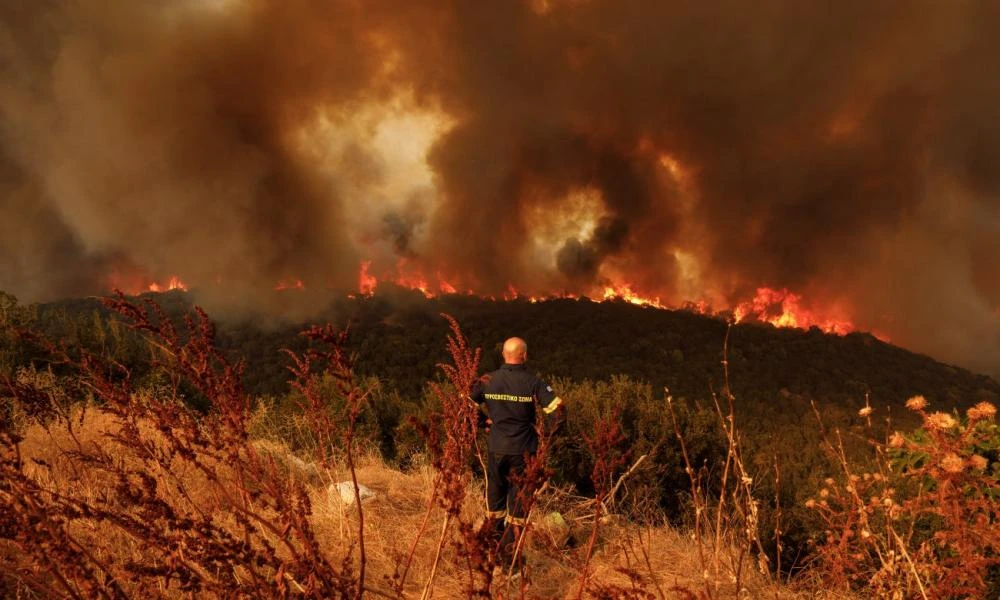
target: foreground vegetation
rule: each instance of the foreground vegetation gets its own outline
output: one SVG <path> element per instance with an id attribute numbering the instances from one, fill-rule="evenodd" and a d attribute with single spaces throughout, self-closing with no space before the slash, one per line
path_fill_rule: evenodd
<path id="1" fill-rule="evenodd" d="M 871 405 L 858 408 L 847 425 L 829 422 L 827 411 L 818 409 L 811 425 L 797 425 L 798 445 L 753 435 L 752 420 L 737 418 L 738 396 L 729 385 L 726 369 L 703 404 L 680 398 L 628 377 L 555 383 L 572 404 L 566 432 L 547 442 L 527 473 L 533 519 L 522 540 L 523 571 L 500 564 L 482 523 L 479 440 L 475 411 L 462 397 L 485 366 L 453 321 L 440 377 L 410 399 L 375 378 L 360 376 L 347 336 L 328 327 L 309 329 L 296 351 L 285 353 L 292 376 L 288 394 L 262 398 L 244 390 L 244 369 L 220 350 L 213 325 L 200 313 L 181 324 L 151 305 L 118 298 L 108 304 L 137 333 L 147 353 L 142 368 L 77 344 L 55 345 L 17 325 L 16 305 L 5 311 L 7 354 L 0 437 L 0 567 L 5 590 L 26 597 L 233 596 L 356 596 L 651 597 L 986 597 L 997 592 L 997 480 L 1000 475 L 1000 441 L 992 402 L 970 401 L 964 414 L 936 412 L 919 396 L 906 403 L 919 426 L 872 437 L 885 422 Z M 29 365 L 18 364 L 22 354 L 35 357 Z"/>

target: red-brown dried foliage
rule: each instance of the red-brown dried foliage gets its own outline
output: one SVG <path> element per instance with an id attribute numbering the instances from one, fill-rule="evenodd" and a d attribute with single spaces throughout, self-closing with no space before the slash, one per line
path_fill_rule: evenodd
<path id="1" fill-rule="evenodd" d="M 252 403 L 241 384 L 242 365 L 229 363 L 214 346 L 214 327 L 201 309 L 186 318 L 180 331 L 154 302 L 134 303 L 120 294 L 105 303 L 146 336 L 156 351 L 155 363 L 175 382 L 174 394 L 136 394 L 128 369 L 87 352 L 48 345 L 54 361 L 72 370 L 69 404 L 50 398 L 47 406 L 37 390 L 13 380 L 5 381 L 10 395 L 23 406 L 37 407 L 32 418 L 50 428 L 62 428 L 75 440 L 72 406 L 91 402 L 117 424 L 106 448 L 77 443 L 63 457 L 71 464 L 102 474 L 109 486 L 94 494 L 68 494 L 32 474 L 22 458 L 19 436 L 11 432 L 0 433 L 0 538 L 24 554 L 18 565 L 21 584 L 44 596 L 119 598 L 143 594 L 162 596 L 171 589 L 186 594 L 208 593 L 219 596 L 286 597 L 294 593 L 314 597 L 360 596 L 359 579 L 348 556 L 336 560 L 318 543 L 311 521 L 311 499 L 305 487 L 280 469 L 273 458 L 257 450 L 247 432 Z M 177 392 L 183 382 L 211 402 L 209 414 L 201 415 L 186 406 Z M 123 540 L 131 547 L 131 557 L 121 558 Z M 109 448 L 128 449 L 127 455 L 113 453 Z M 189 471 L 184 479 L 176 475 L 179 469 Z M 81 534 L 87 531 L 103 531 L 100 536 Z M 208 496 L 214 505 L 203 505 Z"/>

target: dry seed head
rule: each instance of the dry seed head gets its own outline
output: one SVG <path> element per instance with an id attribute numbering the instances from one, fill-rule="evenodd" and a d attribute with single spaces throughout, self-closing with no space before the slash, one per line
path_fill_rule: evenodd
<path id="1" fill-rule="evenodd" d="M 964 461 L 954 453 L 947 453 L 941 461 L 941 466 L 946 472 L 953 473 L 958 473 L 964 470 Z"/>
<path id="2" fill-rule="evenodd" d="M 835 482 L 834 481 L 832 478 L 826 478 L 825 481 L 826 485 L 831 486 L 833 486 Z"/>
<path id="3" fill-rule="evenodd" d="M 986 418 L 992 418 L 996 413 L 996 409 L 994 405 L 988 402 L 983 401 L 978 403 L 967 411 L 969 419 L 976 420 Z"/>
<path id="4" fill-rule="evenodd" d="M 988 461 L 985 457 L 978 455 L 973 455 L 969 460 L 970 465 L 973 470 L 985 470 L 988 465 Z"/>
<path id="5" fill-rule="evenodd" d="M 806 501 L 805 506 L 808 508 L 813 508 L 817 505 L 816 504 L 815 500 L 810 498 Z"/>
<path id="6" fill-rule="evenodd" d="M 892 434 L 889 439 L 888 445 L 893 448 L 900 448 L 904 446 L 905 440 L 904 436 L 897 431 Z"/>
<path id="7" fill-rule="evenodd" d="M 819 494 L 821 498 L 825 498 L 829 496 L 829 491 L 825 488 L 824 488 L 820 490 Z"/>
<path id="8" fill-rule="evenodd" d="M 864 417 L 871 415 L 873 411 L 872 407 L 868 406 L 865 406 L 858 411 L 859 416 Z"/>
<path id="9" fill-rule="evenodd" d="M 928 426 L 938 429 L 949 429 L 953 427 L 957 424 L 956 420 L 949 414 L 941 412 L 936 412 L 926 417 L 926 422 Z"/>
<path id="10" fill-rule="evenodd" d="M 908 409 L 912 410 L 917 411 L 924 409 L 928 404 L 927 400 L 921 395 L 917 395 L 912 397 L 906 401 L 905 405 Z"/>

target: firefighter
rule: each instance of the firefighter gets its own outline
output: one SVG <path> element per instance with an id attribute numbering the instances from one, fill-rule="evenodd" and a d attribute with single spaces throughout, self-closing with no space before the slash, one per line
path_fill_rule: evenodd
<path id="1" fill-rule="evenodd" d="M 564 403 L 547 384 L 526 368 L 527 344 L 523 339 L 512 337 L 504 342 L 502 352 L 504 363 L 501 368 L 489 374 L 473 391 L 472 400 L 485 407 L 489 424 L 487 472 L 487 517 L 494 523 L 502 560 L 512 559 L 515 528 L 525 525 L 527 516 L 522 497 L 516 481 L 524 472 L 528 459 L 538 451 L 539 433 L 536 428 L 537 408 L 545 418 L 541 420 L 545 435 L 553 433 L 564 420 Z"/>

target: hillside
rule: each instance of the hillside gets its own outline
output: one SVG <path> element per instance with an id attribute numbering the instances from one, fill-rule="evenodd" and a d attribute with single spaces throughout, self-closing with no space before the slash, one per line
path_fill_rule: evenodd
<path id="1" fill-rule="evenodd" d="M 388 288 L 371 297 L 336 299 L 325 312 L 308 323 L 285 323 L 256 319 L 220 322 L 219 343 L 231 356 L 247 360 L 246 384 L 252 393 L 278 395 L 287 391 L 286 363 L 281 348 L 301 349 L 305 342 L 298 334 L 307 324 L 325 322 L 350 326 L 349 346 L 357 354 L 359 374 L 376 376 L 408 397 L 420 396 L 425 381 L 435 378 L 435 365 L 445 358 L 442 343 L 447 327 L 439 313 L 449 313 L 458 320 L 474 345 L 483 348 L 483 369 L 494 369 L 499 361 L 499 343 L 513 334 L 529 340 L 532 367 L 548 377 L 574 380 L 603 380 L 621 374 L 650 383 L 657 394 L 666 385 L 675 397 L 699 400 L 710 399 L 710 386 L 719 389 L 723 379 L 721 361 L 726 325 L 722 319 L 680 310 L 675 311 L 636 306 L 623 301 L 593 302 L 588 300 L 558 299 L 534 303 L 525 300 L 497 301 L 458 295 L 427 299 L 417 292 Z M 911 395 L 922 394 L 935 405 L 962 408 L 979 401 L 1000 398 L 1000 385 L 990 377 L 945 364 L 882 341 L 864 332 L 843 336 L 750 323 L 734 325 L 729 340 L 729 366 L 732 389 L 740 402 L 762 403 L 782 411 L 808 405 L 808 400 L 857 408 L 868 393 L 873 404 L 898 407 Z M 39 307 L 39 318 L 47 332 L 61 336 L 92 338 L 86 331 L 103 310 L 95 299 L 56 302 Z M 189 294 L 170 293 L 153 296 L 170 314 L 179 315 L 191 309 Z"/>

